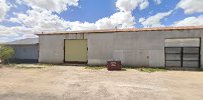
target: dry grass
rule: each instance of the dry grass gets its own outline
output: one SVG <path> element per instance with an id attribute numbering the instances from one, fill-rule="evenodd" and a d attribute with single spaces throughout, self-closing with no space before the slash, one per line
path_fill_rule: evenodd
<path id="1" fill-rule="evenodd" d="M 138 71 L 151 73 L 152 72 L 161 72 L 159 71 L 163 72 L 168 71 L 166 69 L 162 68 L 137 68 Z"/>
<path id="2" fill-rule="evenodd" d="M 105 66 L 91 67 L 86 67 L 87 69 L 89 68 L 92 70 L 84 70 L 85 67 L 69 66 L 55 66 L 51 67 L 47 67 L 42 69 L 19 69 L 11 67 L 2 67 L 0 70 L 0 96 L 1 100 L 58 100 L 84 100 L 84 98 L 90 100 L 119 100 L 158 100 L 202 100 L 203 96 L 202 94 L 203 86 L 203 72 L 187 71 L 173 71 L 161 72 L 154 70 L 158 72 L 154 73 L 144 73 L 134 69 L 128 69 L 125 71 L 112 71 L 102 70 Z M 143 68 L 139 70 L 144 71 L 147 69 Z M 150 72 L 153 70 L 155 69 L 150 69 Z M 146 71 L 149 72 L 149 69 Z"/>
<path id="3" fill-rule="evenodd" d="M 107 67 L 105 66 L 86 66 L 85 69 L 98 70 L 105 69 Z"/>

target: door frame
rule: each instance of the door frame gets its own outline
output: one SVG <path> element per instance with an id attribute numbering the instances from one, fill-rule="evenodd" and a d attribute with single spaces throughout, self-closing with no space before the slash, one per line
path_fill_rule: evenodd
<path id="1" fill-rule="evenodd" d="M 64 52 L 63 62 L 65 63 L 74 64 L 87 64 L 88 62 L 88 39 L 64 39 L 63 44 L 64 44 L 63 48 Z M 86 53 L 87 57 L 87 61 L 83 62 L 79 61 L 65 61 L 65 41 L 68 40 L 86 40 L 87 46 L 87 55 Z"/>

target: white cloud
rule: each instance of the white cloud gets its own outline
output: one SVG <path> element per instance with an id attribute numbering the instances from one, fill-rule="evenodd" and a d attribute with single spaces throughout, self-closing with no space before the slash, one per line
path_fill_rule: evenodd
<path id="1" fill-rule="evenodd" d="M 139 8 L 142 10 L 148 7 L 149 6 L 149 2 L 147 0 L 143 0 L 140 4 Z"/>
<path id="2" fill-rule="evenodd" d="M 10 7 L 9 6 L 6 2 L 5 0 L 0 0 L 0 21 L 2 21 L 6 15 L 6 14 Z"/>
<path id="3" fill-rule="evenodd" d="M 58 31 L 56 30 L 60 31 L 65 30 L 66 25 L 67 27 L 67 22 L 62 19 L 56 15 L 53 15 L 51 11 L 40 9 L 36 9 L 36 8 L 32 10 L 28 10 L 26 14 L 23 14 L 19 13 L 15 15 L 18 17 L 14 18 L 11 18 L 10 20 L 11 22 L 15 22 L 20 24 L 26 27 L 30 27 L 36 29 L 34 30 L 43 31 Z"/>
<path id="4" fill-rule="evenodd" d="M 14 40 L 19 39 L 31 37 L 37 37 L 34 34 L 42 32 L 62 31 L 71 30 L 84 30 L 103 29 L 111 29 L 117 27 L 115 26 L 120 26 L 117 28 L 125 28 L 134 27 L 135 21 L 134 23 L 134 18 L 131 13 L 132 12 L 118 12 L 114 14 L 109 17 L 106 17 L 99 20 L 94 23 L 90 23 L 86 22 L 82 23 L 78 21 L 73 22 L 67 21 L 66 21 L 62 19 L 56 15 L 53 15 L 50 11 L 39 9 L 34 9 L 32 10 L 28 10 L 26 14 L 16 14 L 17 17 L 15 18 L 11 18 L 10 21 L 13 22 L 21 24 L 23 26 L 16 26 L 10 27 L 0 26 L 0 37 L 8 38 L 13 37 Z"/>
<path id="5" fill-rule="evenodd" d="M 200 16 L 196 17 L 188 17 L 182 20 L 176 22 L 171 26 L 198 26 L 203 25 L 203 16 Z"/>
<path id="6" fill-rule="evenodd" d="M 114 14 L 108 18 L 104 18 L 99 20 L 94 24 L 96 24 L 98 29 L 101 29 L 114 28 L 117 26 L 119 26 L 119 28 L 126 28 L 133 27 L 134 23 L 135 25 L 134 18 L 131 13 L 132 12 L 118 12 Z"/>
<path id="7" fill-rule="evenodd" d="M 148 0 L 117 0 L 116 5 L 117 8 L 121 11 L 132 11 L 138 7 L 139 6 L 141 10 L 146 8 L 146 6 L 147 8 L 149 4 Z"/>
<path id="8" fill-rule="evenodd" d="M 9 38 L 5 37 L 1 37 L 0 42 L 0 43 L 4 43 L 10 40 Z"/>
<path id="9" fill-rule="evenodd" d="M 19 39 L 26 38 L 34 37 L 38 37 L 32 33 L 34 33 L 34 32 L 32 28 L 28 28 L 23 26 L 19 26 L 7 27 L 0 25 L 0 42 L 1 42 L 11 41 L 11 37 L 13 40 Z"/>
<path id="10" fill-rule="evenodd" d="M 36 37 L 36 35 L 33 35 L 42 32 L 59 31 L 63 31 L 68 30 L 65 28 L 68 28 L 68 21 L 66 21 L 62 19 L 56 15 L 53 15 L 51 11 L 49 11 L 42 9 L 38 9 L 34 8 L 36 9 L 29 10 L 25 13 L 27 14 L 19 13 L 16 14 L 17 17 L 9 19 L 11 23 L 12 22 L 18 23 L 21 25 L 19 26 L 7 27 L 0 25 L 0 37 L 12 38 L 14 40 L 18 39 L 27 38 Z"/>
<path id="11" fill-rule="evenodd" d="M 102 18 L 93 23 L 85 22 L 74 21 L 74 22 L 64 20 L 57 15 L 55 14 L 53 14 L 53 10 L 61 12 L 62 10 L 57 10 L 55 9 L 51 10 L 43 8 L 40 8 L 40 6 L 32 5 L 32 9 L 27 10 L 26 13 L 14 13 L 15 17 L 8 19 L 11 22 L 20 24 L 20 26 L 6 27 L 1 26 L 0 29 L 2 29 L 0 32 L 0 36 L 3 37 L 9 38 L 12 37 L 12 39 L 19 39 L 29 37 L 36 37 L 34 34 L 42 32 L 64 31 L 71 30 L 84 30 L 103 29 L 114 29 L 115 27 L 120 28 L 130 28 L 134 27 L 135 21 L 134 22 L 135 19 L 133 15 L 132 17 L 132 12 L 134 9 L 129 10 L 131 11 L 124 11 L 118 7 L 119 11 L 111 15 L 112 16 Z M 143 2 L 143 3 L 147 0 L 142 0 Z M 141 5 L 142 1 L 138 4 Z M 139 9 L 143 9 L 145 7 L 143 7 Z M 139 7 L 141 6 L 136 6 Z"/>
<path id="12" fill-rule="evenodd" d="M 11 22 L 15 22 L 27 27 L 31 27 L 39 31 L 63 31 L 68 29 L 73 30 L 80 30 L 99 29 L 109 29 L 114 28 L 118 25 L 121 25 L 120 28 L 134 27 L 132 26 L 136 23 L 134 23 L 134 18 L 131 13 L 132 12 L 119 12 L 115 13 L 109 17 L 106 17 L 99 20 L 94 23 L 90 23 L 86 22 L 82 23 L 78 21 L 74 22 L 65 21 L 56 15 L 53 15 L 50 11 L 39 9 L 36 9 L 32 10 L 28 10 L 26 14 L 16 14 L 17 17 L 15 18 L 11 18 L 10 20 Z M 37 19 L 39 20 L 36 20 Z"/>
<path id="13" fill-rule="evenodd" d="M 86 22 L 82 23 L 78 21 L 73 22 L 62 20 L 59 16 L 55 15 L 50 11 L 43 9 L 39 8 L 35 8 L 31 10 L 28 10 L 26 14 L 16 14 L 17 17 L 15 18 L 11 18 L 10 21 L 13 22 L 18 23 L 24 26 L 33 28 L 33 30 L 40 31 L 56 31 L 75 30 L 82 30 L 101 29 L 111 29 L 117 27 L 115 26 L 119 26 L 119 28 L 125 28 L 134 27 L 135 22 L 134 21 L 134 17 L 133 17 L 131 12 L 129 11 L 120 11 L 115 13 L 109 17 L 107 17 L 100 19 L 94 23 L 92 23 Z"/>
<path id="14" fill-rule="evenodd" d="M 143 22 L 147 19 L 144 18 L 141 18 L 140 17 L 139 22 Z"/>
<path id="15" fill-rule="evenodd" d="M 134 27 L 135 21 L 134 23 L 134 18 L 131 13 L 132 12 L 118 12 L 116 13 L 115 13 L 109 17 L 106 17 L 99 20 L 94 23 L 87 23 L 89 22 L 82 23 L 77 21 L 75 22 L 68 22 L 69 26 L 68 27 L 72 30 L 85 30 L 100 29 L 113 29 L 117 27 L 118 28 L 130 28 Z"/>
<path id="16" fill-rule="evenodd" d="M 74 22 L 67 22 L 68 24 L 69 29 L 72 30 L 86 30 L 101 29 L 113 29 L 118 26 L 118 28 L 127 28 L 134 27 L 133 25 L 135 24 L 134 19 L 134 18 L 130 12 L 118 12 L 112 15 L 113 16 L 103 18 L 99 20 L 94 23 L 90 23 L 86 22 L 82 23 L 78 21 Z"/>
<path id="17" fill-rule="evenodd" d="M 150 16 L 150 17 L 146 19 L 144 18 L 140 18 L 139 21 L 144 27 L 161 27 L 165 26 L 161 24 L 161 20 L 166 17 L 170 15 L 172 12 L 173 11 L 168 11 L 170 12 L 159 13 L 153 16 Z"/>
<path id="18" fill-rule="evenodd" d="M 26 38 L 31 38 L 36 37 L 38 36 L 34 35 L 35 31 L 34 33 L 33 28 L 28 28 L 23 26 L 19 26 L 7 27 L 0 25 L 0 42 L 5 42 L 13 40 L 21 39 Z"/>
<path id="19" fill-rule="evenodd" d="M 16 33 L 11 31 L 12 30 L 16 31 L 17 27 L 15 29 L 11 27 L 7 27 L 0 25 L 0 37 L 9 36 L 18 36 Z"/>
<path id="20" fill-rule="evenodd" d="M 155 3 L 159 5 L 160 3 L 161 5 L 161 0 L 154 0 Z"/>
<path id="21" fill-rule="evenodd" d="M 84 23 L 77 21 L 73 22 L 68 22 L 68 26 L 66 27 L 69 27 L 68 30 L 76 31 L 79 30 L 90 30 L 97 29 L 97 28 L 94 23 L 84 22 Z"/>
<path id="22" fill-rule="evenodd" d="M 181 8 L 185 11 L 183 12 L 187 14 L 198 13 L 202 13 L 203 11 L 203 0 L 182 0 L 177 4 L 177 8 Z"/>
<path id="23" fill-rule="evenodd" d="M 15 1 L 17 5 L 18 4 L 21 5 L 22 3 L 22 1 L 21 0 L 17 0 Z"/>
<path id="24" fill-rule="evenodd" d="M 38 7 L 36 8 L 42 8 L 50 11 L 59 13 L 68 9 L 69 6 L 78 6 L 78 1 L 80 0 L 24 0 L 30 7 L 34 8 Z"/>

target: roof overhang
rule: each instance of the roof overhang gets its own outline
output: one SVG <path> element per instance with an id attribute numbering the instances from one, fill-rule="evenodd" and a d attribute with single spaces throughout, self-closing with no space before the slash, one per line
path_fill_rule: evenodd
<path id="1" fill-rule="evenodd" d="M 203 28 L 203 26 L 186 26 L 182 27 L 165 27 L 149 28 L 137 28 L 121 29 L 112 29 L 96 30 L 89 30 L 73 31 L 57 32 L 43 32 L 35 35 L 55 35 L 70 34 L 81 34 L 96 33 L 108 33 L 123 32 L 137 32 L 152 31 L 166 31 L 181 30 L 202 30 Z"/>
<path id="2" fill-rule="evenodd" d="M 12 46 L 32 46 L 39 45 L 39 43 L 35 44 L 3 44 L 1 45 Z"/>

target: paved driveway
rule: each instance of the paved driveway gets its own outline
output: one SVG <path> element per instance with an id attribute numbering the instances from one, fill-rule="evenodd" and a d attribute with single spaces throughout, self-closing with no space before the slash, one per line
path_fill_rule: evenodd
<path id="1" fill-rule="evenodd" d="M 69 100 L 73 99 L 86 100 L 92 99 L 90 100 L 112 100 L 110 99 L 119 100 L 137 100 L 135 99 L 142 100 L 202 100 L 203 96 L 203 72 L 185 71 L 178 71 L 156 72 L 152 73 L 140 72 L 136 70 L 132 69 L 125 71 L 113 71 L 111 72 L 104 69 L 100 70 L 96 70 L 86 69 L 84 67 L 66 66 L 54 66 L 49 68 L 37 69 L 32 69 L 0 68 L 0 99 L 3 100 L 59 100 Z"/>

